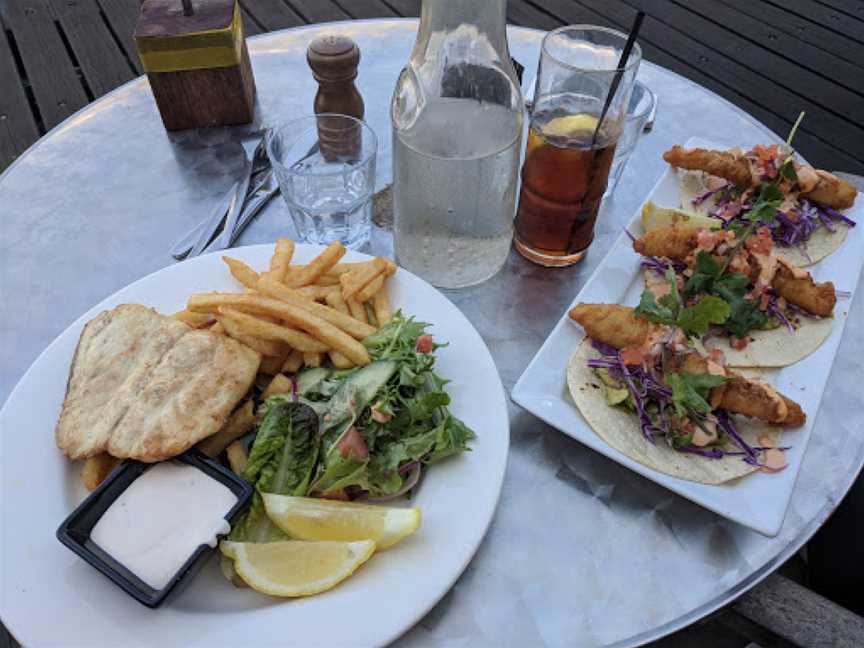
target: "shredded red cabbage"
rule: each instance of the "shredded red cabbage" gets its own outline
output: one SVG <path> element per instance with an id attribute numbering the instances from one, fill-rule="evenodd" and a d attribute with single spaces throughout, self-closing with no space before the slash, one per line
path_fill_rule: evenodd
<path id="1" fill-rule="evenodd" d="M 661 276 L 665 276 L 666 272 L 670 267 L 674 269 L 676 273 L 680 273 L 687 268 L 687 264 L 679 261 L 672 261 L 668 259 L 654 256 L 642 256 L 640 262 L 641 266 L 652 271 Z"/>
<path id="2" fill-rule="evenodd" d="M 657 435 L 667 436 L 670 432 L 670 422 L 666 414 L 667 409 L 671 406 L 671 390 L 656 375 L 653 368 L 649 371 L 639 366 L 629 366 L 624 364 L 617 349 L 601 342 L 592 339 L 591 344 L 603 357 L 588 359 L 587 366 L 591 368 L 603 368 L 608 370 L 613 377 L 624 382 L 636 409 L 643 436 L 654 444 Z M 678 451 L 702 456 L 711 459 L 719 459 L 726 456 L 740 456 L 746 463 L 760 467 L 764 466 L 759 461 L 760 454 L 769 448 L 758 446 L 751 446 L 742 438 L 729 414 L 723 410 L 716 410 L 712 413 L 716 419 L 718 428 L 728 436 L 740 450 L 725 450 L 715 447 L 709 448 L 689 445 L 674 448 Z M 647 410 L 648 402 L 657 404 L 659 425 L 653 421 Z M 785 451 L 789 446 L 780 448 Z"/>
<path id="3" fill-rule="evenodd" d="M 786 316 L 782 309 L 777 304 L 778 299 L 776 295 L 772 293 L 768 293 L 768 301 L 766 311 L 768 314 L 776 318 L 787 327 L 790 332 L 794 332 L 795 328 Z"/>

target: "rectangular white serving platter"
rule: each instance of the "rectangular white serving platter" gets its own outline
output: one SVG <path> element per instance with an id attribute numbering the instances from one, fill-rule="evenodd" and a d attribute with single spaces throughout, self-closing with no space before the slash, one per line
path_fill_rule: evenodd
<path id="1" fill-rule="evenodd" d="M 791 398 L 799 402 L 807 415 L 806 426 L 784 432 L 781 443 L 791 448 L 786 452 L 788 466 L 779 473 L 770 474 L 759 471 L 722 485 L 705 485 L 670 476 L 651 469 L 633 460 L 606 444 L 582 417 L 572 400 L 566 383 L 565 370 L 570 356 L 584 336 L 582 328 L 570 320 L 566 311 L 514 387 L 511 396 L 516 403 L 569 436 L 666 488 L 718 514 L 767 536 L 776 536 L 781 529 L 831 369 L 845 326 L 852 297 L 838 299 L 833 329 L 827 340 L 811 355 L 789 367 L 760 370 L 761 376 Z M 567 309 L 578 302 L 637 305 L 643 288 L 643 274 L 627 233 L 623 231 L 606 256 Z M 864 259 L 864 196 L 859 193 L 856 204 L 847 214 L 859 225 L 850 229 L 842 248 L 808 269 L 817 281 L 832 280 L 839 291 L 855 292 Z M 667 169 L 646 199 L 662 206 L 679 207 L 680 201 L 677 174 L 671 167 Z M 638 210 L 627 227 L 637 236 L 642 232 Z M 692 137 L 686 147 L 723 148 Z M 817 434 L 831 434 L 832 430 L 820 429 Z"/>

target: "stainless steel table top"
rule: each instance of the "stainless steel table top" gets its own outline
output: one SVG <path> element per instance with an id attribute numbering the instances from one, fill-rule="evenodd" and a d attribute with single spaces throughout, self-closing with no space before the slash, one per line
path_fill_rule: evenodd
<path id="1" fill-rule="evenodd" d="M 862 299 L 847 307 L 851 316 L 782 532 L 769 539 L 719 518 L 588 449 L 512 405 L 510 462 L 496 518 L 476 557 L 448 595 L 399 643 L 428 646 L 624 645 L 647 641 L 687 625 L 753 586 L 796 551 L 839 503 L 864 461 L 864 399 L 856 360 L 864 355 Z M 46 345 L 86 309 L 128 283 L 173 262 L 168 248 L 203 216 L 241 167 L 241 138 L 261 126 L 310 114 L 315 85 L 303 56 L 308 42 L 322 32 L 342 32 L 356 39 L 362 52 L 358 83 L 367 105 L 367 119 L 380 137 L 379 187 L 391 181 L 389 103 L 397 74 L 408 57 L 416 29 L 415 20 L 380 20 L 326 24 L 268 34 L 249 40 L 259 95 L 257 126 L 168 134 L 163 130 L 145 78 L 133 81 L 82 110 L 45 136 L 0 177 L 0 400 L 4 401 L 17 380 Z M 733 145 L 779 140 L 768 129 L 717 96 L 662 68 L 643 62 L 640 76 L 660 97 L 655 129 L 643 138 L 615 194 L 600 214 L 598 236 L 585 262 L 572 268 L 546 271 L 512 254 L 502 273 L 478 287 L 446 293 L 472 321 L 490 347 L 506 388 L 511 388 L 543 340 L 664 169 L 660 152 L 695 135 Z M 243 236 L 240 244 L 268 242 L 293 232 L 284 202 L 275 199 Z M 511 52 L 531 73 L 536 67 L 541 31 L 510 28 Z M 391 252 L 390 234 L 379 230 L 373 238 L 373 252 Z"/>

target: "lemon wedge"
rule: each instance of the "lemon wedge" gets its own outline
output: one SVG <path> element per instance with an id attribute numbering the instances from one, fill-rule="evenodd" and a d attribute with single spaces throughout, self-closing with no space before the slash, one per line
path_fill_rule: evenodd
<path id="1" fill-rule="evenodd" d="M 588 114 L 580 113 L 581 114 L 569 115 L 555 118 L 551 120 L 542 127 L 542 132 L 544 136 L 558 136 L 563 137 L 575 134 L 580 131 L 588 131 L 593 132 L 596 128 L 598 121 L 596 117 Z"/>
<path id="2" fill-rule="evenodd" d="M 348 577 L 373 555 L 376 542 L 369 540 L 354 542 L 320 542 L 286 541 L 267 543 L 250 543 L 222 541 L 219 546 L 223 553 L 234 560 L 234 567 L 238 575 L 252 588 L 266 594 L 283 597 L 299 597 L 313 595 L 330 589 Z"/>
<path id="3" fill-rule="evenodd" d="M 378 549 L 390 547 L 414 532 L 420 526 L 421 516 L 419 508 L 393 508 L 348 502 L 270 494 L 264 493 L 263 497 L 268 517 L 282 530 L 293 538 L 308 540 L 354 541 L 364 539 L 374 540 Z"/>

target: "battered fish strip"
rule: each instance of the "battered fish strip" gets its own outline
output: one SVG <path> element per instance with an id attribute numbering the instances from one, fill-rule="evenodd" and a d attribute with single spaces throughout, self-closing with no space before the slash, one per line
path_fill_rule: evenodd
<path id="1" fill-rule="evenodd" d="M 806 417 L 800 405 L 763 383 L 730 372 L 730 380 L 724 384 L 719 407 L 723 409 L 785 427 L 799 427 L 805 423 Z"/>
<path id="2" fill-rule="evenodd" d="M 657 256 L 666 257 L 670 259 L 684 261 L 696 248 L 698 243 L 697 239 L 700 228 L 690 227 L 669 227 L 652 230 L 644 234 L 633 242 L 633 247 L 636 252 L 644 256 Z"/>
<path id="3" fill-rule="evenodd" d="M 797 427 L 803 425 L 806 420 L 806 415 L 798 404 L 766 384 L 746 378 L 729 370 L 724 371 L 729 378 L 727 382 L 712 389 L 709 396 L 709 403 L 713 409 L 722 409 L 786 427 Z M 694 352 L 677 358 L 674 362 L 674 371 L 694 374 L 707 374 L 711 373 L 707 359 Z M 720 366 L 715 364 L 715 374 Z"/>
<path id="4" fill-rule="evenodd" d="M 711 150 L 699 148 L 687 149 L 679 145 L 675 145 L 663 154 L 663 159 L 672 166 L 683 169 L 703 171 L 726 180 L 737 186 L 750 187 L 752 183 L 750 167 L 746 159 L 734 155 L 725 151 Z"/>
<path id="5" fill-rule="evenodd" d="M 826 317 L 831 315 L 836 302 L 835 288 L 832 282 L 817 283 L 808 272 L 800 269 L 792 270 L 787 263 L 777 263 L 777 270 L 771 281 L 771 285 L 775 292 L 789 302 L 817 316 Z M 697 249 L 699 228 L 685 227 L 670 227 L 649 231 L 633 242 L 633 247 L 636 252 L 645 256 L 656 256 L 684 262 Z M 754 270 L 750 279 L 754 281 L 758 275 L 758 264 L 750 263 Z"/>
<path id="6" fill-rule="evenodd" d="M 776 293 L 790 303 L 794 304 L 814 315 L 822 317 L 831 316 L 836 302 L 836 292 L 832 282 L 816 282 L 808 272 L 805 277 L 796 277 L 791 269 L 781 263 L 772 281 L 772 286 Z"/>
<path id="7" fill-rule="evenodd" d="M 569 311 L 570 318 L 580 324 L 585 330 L 588 337 L 616 348 L 639 347 L 645 344 L 650 336 L 660 331 L 661 327 L 657 324 L 636 316 L 634 308 L 610 304 L 590 304 L 580 303 Z"/>
<path id="8" fill-rule="evenodd" d="M 677 144 L 663 154 L 663 159 L 674 167 L 689 170 L 703 171 L 726 180 L 737 186 L 746 188 L 758 186 L 759 180 L 753 178 L 748 161 L 743 157 L 736 156 L 726 151 L 712 150 L 698 148 L 687 149 Z M 827 171 L 813 169 L 819 179 L 814 187 L 808 191 L 800 193 L 800 196 L 835 209 L 845 209 L 851 207 L 854 203 L 857 191 L 853 185 Z"/>
<path id="9" fill-rule="evenodd" d="M 745 377 L 723 368 L 717 363 L 716 368 L 723 371 L 729 380 L 721 386 L 712 389 L 709 399 L 712 409 L 722 409 L 785 427 L 798 427 L 806 421 L 806 416 L 800 406 L 768 385 Z M 644 346 L 652 334 L 660 330 L 658 325 L 637 316 L 634 308 L 618 305 L 580 303 L 570 310 L 569 316 L 584 328 L 588 337 L 619 349 Z M 679 357 L 675 362 L 675 371 L 698 374 L 712 373 L 707 359 L 694 352 Z"/>

